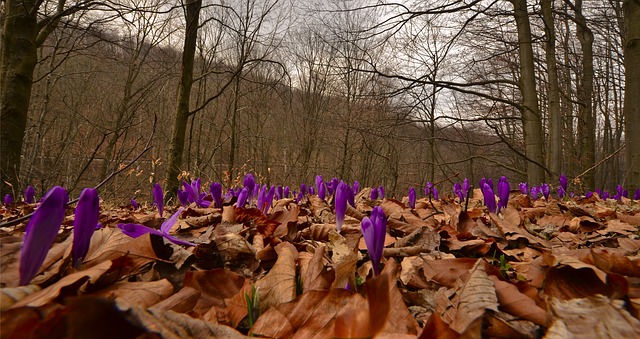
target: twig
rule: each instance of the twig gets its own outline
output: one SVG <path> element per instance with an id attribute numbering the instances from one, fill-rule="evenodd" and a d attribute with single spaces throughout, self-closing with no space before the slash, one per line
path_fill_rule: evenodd
<path id="1" fill-rule="evenodd" d="M 576 176 L 573 180 L 579 179 L 582 176 L 593 170 L 604 162 L 608 160 L 615 155 L 621 151 L 625 146 L 625 144 L 622 145 L 622 146 L 606 157 L 601 160 L 597 163 L 580 174 Z"/>
<path id="2" fill-rule="evenodd" d="M 150 136 L 145 145 L 145 147 L 140 154 L 126 165 L 119 169 L 115 170 L 99 183 L 94 187 L 97 191 L 105 184 L 114 177 L 128 168 L 145 154 L 145 153 L 152 148 L 151 143 L 156 130 L 157 120 L 157 116 L 154 115 L 154 121 L 151 135 Z M 6 227 L 15 225 L 27 220 L 32 216 L 34 212 L 26 215 L 19 218 L 2 223 L 0 223 L 0 227 Z M 80 198 L 76 198 L 67 202 L 67 206 L 68 206 L 77 202 Z"/>

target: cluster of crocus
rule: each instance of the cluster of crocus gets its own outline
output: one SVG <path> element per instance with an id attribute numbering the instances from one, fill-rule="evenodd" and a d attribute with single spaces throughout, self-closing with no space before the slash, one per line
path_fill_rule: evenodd
<path id="1" fill-rule="evenodd" d="M 183 190 L 178 190 L 177 193 L 178 198 L 182 206 L 184 207 L 189 204 L 195 203 L 197 207 L 203 207 L 205 208 L 210 206 L 211 202 L 204 199 L 207 195 L 205 192 L 200 193 L 201 187 L 201 181 L 199 177 L 198 179 L 194 180 L 190 184 L 184 181 L 182 182 Z"/>
<path id="2" fill-rule="evenodd" d="M 427 183 L 425 187 L 425 195 L 431 200 L 432 198 L 436 200 L 439 200 L 438 190 L 436 188 L 431 182 L 427 182 Z"/>
<path id="3" fill-rule="evenodd" d="M 409 190 L 408 197 L 409 206 L 411 209 L 415 209 L 416 201 L 416 194 L 415 189 L 412 185 Z"/>
<path id="4" fill-rule="evenodd" d="M 384 199 L 385 197 L 385 191 L 383 186 L 378 186 L 380 187 L 373 187 L 371 190 L 370 194 L 370 198 L 371 200 Z"/>
<path id="5" fill-rule="evenodd" d="M 26 227 L 23 244 L 21 249 L 20 260 L 20 285 L 27 285 L 37 273 L 44 261 L 47 254 L 57 235 L 63 221 L 68 201 L 68 195 L 65 189 L 59 186 L 55 186 L 47 192 L 43 198 L 41 203 L 34 212 Z"/>
<path id="6" fill-rule="evenodd" d="M 369 256 L 371 258 L 374 274 L 376 276 L 380 274 L 380 263 L 382 258 L 386 232 L 386 217 L 380 205 L 373 208 L 370 217 L 364 217 L 361 222 L 361 227 L 366 246 L 368 250 Z"/>
<path id="7" fill-rule="evenodd" d="M 9 206 L 9 205 L 13 204 L 14 201 L 12 196 L 10 195 L 12 194 L 6 194 L 4 198 L 3 202 L 5 206 Z"/>
<path id="8" fill-rule="evenodd" d="M 268 191 L 266 185 L 263 185 L 260 190 L 258 194 L 257 205 L 258 209 L 259 209 L 266 215 L 271 206 L 275 193 L 275 186 L 271 186 L 271 187 Z"/>
<path id="9" fill-rule="evenodd" d="M 468 193 L 470 189 L 470 184 L 468 178 L 465 178 L 462 183 L 456 182 L 453 187 L 453 192 L 457 195 L 461 202 L 465 200 L 466 200 Z"/>
<path id="10" fill-rule="evenodd" d="M 621 201 L 622 199 L 622 197 L 628 198 L 629 197 L 629 193 L 628 190 L 624 190 L 624 189 L 622 185 L 617 185 L 616 188 L 616 193 L 613 198 L 616 200 Z"/>
<path id="11" fill-rule="evenodd" d="M 568 182 L 567 177 L 563 174 L 561 174 L 559 178 L 560 186 L 559 185 L 557 189 L 558 197 L 560 198 L 564 198 L 567 194 L 568 186 Z"/>
<path id="12" fill-rule="evenodd" d="M 148 233 L 156 235 L 163 237 L 172 242 L 179 245 L 191 246 L 195 246 L 195 244 L 174 237 L 169 234 L 170 229 L 174 225 L 183 209 L 185 208 L 181 208 L 176 212 L 169 218 L 163 222 L 159 230 L 143 225 L 134 223 L 118 224 L 117 227 L 121 229 L 123 233 L 133 238 L 136 238 L 143 235 Z"/>
<path id="13" fill-rule="evenodd" d="M 164 208 L 164 194 L 162 188 L 159 184 L 160 183 L 156 183 L 153 188 L 153 193 L 154 201 L 158 210 L 160 217 L 162 217 Z"/>

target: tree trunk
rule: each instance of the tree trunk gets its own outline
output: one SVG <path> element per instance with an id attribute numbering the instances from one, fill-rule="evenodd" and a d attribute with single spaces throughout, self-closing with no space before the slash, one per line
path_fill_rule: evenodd
<path id="1" fill-rule="evenodd" d="M 624 105 L 625 125 L 626 170 L 625 183 L 631 194 L 635 189 L 640 188 L 640 134 L 638 130 L 640 127 L 640 0 L 625 0 L 623 5 L 626 36 L 624 43 L 625 87 Z"/>
<path id="2" fill-rule="evenodd" d="M 535 185 L 544 182 L 545 176 L 543 165 L 544 160 L 543 151 L 542 123 L 538 105 L 534 69 L 534 62 L 532 46 L 532 38 L 527 8 L 526 0 L 511 0 L 514 7 L 514 17 L 516 21 L 519 45 L 520 79 L 520 89 L 522 96 L 522 118 L 526 156 L 528 157 L 527 168 L 527 179 L 529 183 Z"/>
<path id="3" fill-rule="evenodd" d="M 5 4 L 4 23 L 2 39 L 2 52 L 0 58 L 0 118 L 1 122 L 0 133 L 0 196 L 11 192 L 11 187 L 5 184 L 5 181 L 17 189 L 19 185 L 19 174 L 21 159 L 21 152 L 26 126 L 32 86 L 32 79 L 37 60 L 37 15 L 37 1 L 21 1 L 7 0 Z"/>
<path id="4" fill-rule="evenodd" d="M 562 140 L 561 136 L 562 118 L 560 108 L 560 95 L 557 70 L 557 63 L 555 49 L 556 35 L 552 10 L 554 0 L 542 0 L 541 3 L 543 20 L 545 24 L 546 48 L 545 55 L 548 77 L 548 94 L 549 116 L 548 165 L 550 169 L 555 175 L 559 176 L 562 171 Z"/>
<path id="5" fill-rule="evenodd" d="M 592 31 L 588 28 L 585 17 L 582 12 L 582 0 L 576 0 L 575 4 L 576 20 L 577 25 L 576 34 L 581 45 L 582 53 L 582 82 L 578 92 L 578 101 L 579 105 L 578 114 L 578 150 L 580 155 L 579 160 L 582 165 L 583 171 L 591 167 L 595 164 L 595 120 L 592 103 L 594 74 L 593 51 L 593 45 L 594 37 Z M 590 170 L 583 175 L 582 181 L 583 187 L 587 190 L 591 190 L 595 189 L 595 170 Z"/>
<path id="6" fill-rule="evenodd" d="M 199 16 L 201 8 L 202 0 L 190 0 L 185 4 L 186 8 L 186 29 L 182 59 L 181 79 L 177 102 L 177 107 L 170 148 L 166 179 L 166 192 L 171 195 L 175 195 L 176 191 L 179 186 L 178 176 L 182 168 L 182 160 L 184 148 L 186 129 L 189 116 L 190 104 L 190 95 L 193 82 L 193 74 L 195 53 L 199 22 Z"/>

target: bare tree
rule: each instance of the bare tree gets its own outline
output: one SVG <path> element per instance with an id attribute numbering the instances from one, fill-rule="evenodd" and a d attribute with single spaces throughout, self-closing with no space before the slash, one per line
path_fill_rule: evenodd
<path id="1" fill-rule="evenodd" d="M 626 165 L 627 171 L 625 176 L 627 187 L 634 189 L 640 188 L 640 133 L 637 132 L 640 125 L 640 1 L 636 0 L 625 0 L 623 4 L 624 12 L 625 34 L 624 51 L 625 57 L 624 61 L 625 67 L 625 96 L 624 103 L 625 125 Z"/>

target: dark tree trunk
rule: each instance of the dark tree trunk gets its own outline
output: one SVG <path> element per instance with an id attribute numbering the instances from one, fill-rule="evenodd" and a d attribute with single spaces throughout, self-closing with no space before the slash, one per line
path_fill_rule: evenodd
<path id="1" fill-rule="evenodd" d="M 37 60 L 37 7 L 37 1 L 21 1 L 7 0 L 5 4 L 4 23 L 2 39 L 2 50 L 0 62 L 0 183 L 0 197 L 11 192 L 11 188 L 5 181 L 17 188 L 20 186 L 19 177 L 21 158 L 21 152 L 26 126 L 32 86 L 32 79 Z"/>
<path id="2" fill-rule="evenodd" d="M 635 189 L 640 188 L 640 79 L 640 0 L 625 0 L 623 5 L 625 26 L 626 34 L 624 44 L 625 86 L 624 106 L 625 126 L 626 169 L 625 183 L 631 194 Z"/>
<path id="3" fill-rule="evenodd" d="M 186 31 L 183 49 L 182 61 L 181 78 L 177 102 L 177 109 L 174 124 L 169 154 L 166 181 L 166 192 L 173 196 L 179 186 L 178 176 L 182 168 L 182 161 L 185 141 L 186 129 L 189 117 L 190 107 L 190 97 L 193 80 L 193 74 L 195 53 L 199 22 L 199 16 L 202 4 L 202 0 L 191 0 L 186 3 Z"/>

